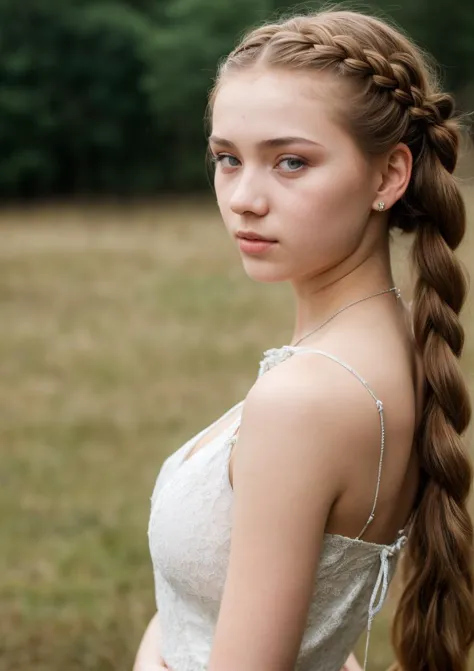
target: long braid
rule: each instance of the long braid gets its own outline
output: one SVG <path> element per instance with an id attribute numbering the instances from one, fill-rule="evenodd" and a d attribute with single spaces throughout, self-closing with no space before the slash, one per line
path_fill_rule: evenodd
<path id="1" fill-rule="evenodd" d="M 472 481 L 472 470 L 462 438 L 471 418 L 469 395 L 458 364 L 465 337 L 458 317 L 466 297 L 466 280 L 454 253 L 465 233 L 465 211 L 463 201 L 452 174 L 456 165 L 459 136 L 451 97 L 437 90 L 436 80 L 417 46 L 398 31 L 379 20 L 353 12 L 331 11 L 261 27 L 251 32 L 220 66 L 216 87 L 209 98 L 211 108 L 221 80 L 233 71 L 256 66 L 332 72 L 346 80 L 354 99 L 349 111 L 344 111 L 350 131 L 368 154 L 382 154 L 403 141 L 413 154 L 413 174 L 405 195 L 390 209 L 389 226 L 415 233 L 413 259 L 418 272 L 413 309 L 414 333 L 425 363 L 426 387 L 423 417 L 415 438 L 421 471 L 419 495 L 406 549 L 405 586 L 394 620 L 393 639 L 398 661 L 394 668 L 404 671 L 466 671 L 469 647 L 474 643 L 473 530 L 466 504 Z"/>
<path id="2" fill-rule="evenodd" d="M 415 515 L 405 561 L 407 583 L 395 617 L 393 638 L 401 669 L 465 671 L 468 651 L 474 641 L 473 574 L 473 526 L 466 506 L 472 479 L 472 468 L 461 437 L 470 422 L 471 410 L 468 393 L 459 365 L 465 335 L 458 317 L 466 296 L 466 280 L 459 262 L 453 252 L 462 240 L 465 228 L 465 212 L 462 199 L 451 172 L 456 165 L 457 137 L 454 126 L 441 123 L 433 126 L 409 196 L 417 209 L 425 214 L 424 224 L 416 229 L 413 256 L 418 273 L 413 306 L 415 336 L 423 357 L 426 380 L 426 397 L 423 421 L 420 427 L 418 445 L 420 464 L 423 471 L 421 500 Z M 447 151 L 451 144 L 451 157 Z"/>

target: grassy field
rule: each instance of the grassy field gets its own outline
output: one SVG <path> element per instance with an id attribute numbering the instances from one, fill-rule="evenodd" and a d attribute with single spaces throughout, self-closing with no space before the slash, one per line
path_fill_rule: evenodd
<path id="1" fill-rule="evenodd" d="M 146 535 L 151 490 L 162 460 L 191 435 L 242 397 L 255 379 L 262 350 L 288 342 L 293 322 L 289 287 L 257 285 L 244 276 L 237 253 L 221 226 L 214 203 L 190 200 L 180 204 L 57 206 L 4 210 L 0 216 L 0 295 L 2 314 L 0 329 L 0 420 L 2 465 L 0 475 L 0 671 L 129 671 L 140 637 L 154 609 L 152 574 Z M 383 670 L 390 663 L 386 616 L 377 620 L 371 646 L 371 671 Z M 468 334 L 464 365 L 471 378 L 474 371 L 474 312 L 469 306 L 463 314 Z M 402 287 L 410 287 L 405 265 L 406 248 L 398 244 L 395 254 L 396 275 Z M 473 272 L 474 238 L 470 233 L 461 253 Z M 474 188 L 466 187 L 466 196 L 474 215 Z"/>

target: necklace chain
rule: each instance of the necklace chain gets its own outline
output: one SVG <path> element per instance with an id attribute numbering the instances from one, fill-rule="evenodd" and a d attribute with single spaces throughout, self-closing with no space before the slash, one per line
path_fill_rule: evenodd
<path id="1" fill-rule="evenodd" d="M 315 328 L 298 340 L 293 346 L 294 347 L 314 333 L 322 328 L 329 322 L 337 316 L 342 312 L 351 307 L 355 305 L 371 298 L 379 296 L 385 294 L 394 292 L 398 300 L 401 294 L 399 289 L 395 286 L 385 290 L 364 297 L 348 304 L 344 306 L 338 310 Z"/>

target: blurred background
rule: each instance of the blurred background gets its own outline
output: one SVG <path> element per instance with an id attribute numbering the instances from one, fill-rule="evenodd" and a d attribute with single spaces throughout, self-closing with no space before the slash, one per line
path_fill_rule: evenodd
<path id="1" fill-rule="evenodd" d="M 149 498 L 163 459 L 243 396 L 254 381 L 263 349 L 284 344 L 291 337 L 292 305 L 288 287 L 257 285 L 244 276 L 238 255 L 221 224 L 205 165 L 206 135 L 202 117 L 219 58 L 229 51 L 243 30 L 293 8 L 290 1 L 267 0 L 0 0 L 0 304 L 0 671 L 129 671 L 146 624 L 154 612 L 153 578 L 147 543 Z M 362 8 L 394 19 L 441 62 L 444 85 L 456 95 L 460 111 L 474 108 L 474 5 L 471 0 L 400 0 L 397 4 L 380 1 Z M 388 629 L 391 604 L 377 620 L 371 646 L 371 671 L 385 670 L 391 660 Z M 412 281 L 407 260 L 410 240 L 394 239 L 394 272 L 408 299 Z M 472 221 L 474 210 L 473 160 L 466 146 L 458 172 Z M 462 364 L 472 387 L 474 368 L 474 314 L 470 305 L 462 313 L 468 336 Z M 473 271 L 474 242 L 470 228 L 459 255 Z M 318 2 L 307 2 L 296 9 L 317 9 Z"/>

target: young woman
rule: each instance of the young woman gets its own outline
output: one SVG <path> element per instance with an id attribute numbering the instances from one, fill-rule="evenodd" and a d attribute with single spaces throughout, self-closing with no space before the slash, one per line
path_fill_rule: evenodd
<path id="1" fill-rule="evenodd" d="M 465 210 L 453 174 L 457 159 L 458 135 L 451 97 L 439 91 L 420 51 L 398 31 L 373 17 L 345 11 L 329 11 L 260 27 L 248 34 L 221 66 L 210 101 L 211 123 L 210 150 L 215 164 L 215 187 L 222 217 L 249 277 L 260 282 L 290 281 L 295 293 L 296 319 L 291 344 L 266 350 L 257 379 L 245 399 L 171 455 L 162 467 L 153 492 L 149 530 L 158 608 L 139 649 L 135 670 L 167 668 L 177 671 L 339 671 L 344 664 L 357 669 L 349 652 L 382 605 L 402 547 L 406 558 L 406 584 L 395 615 L 393 640 L 398 669 L 405 671 L 465 671 L 474 633 L 472 525 L 465 505 L 471 482 L 471 467 L 461 438 L 470 420 L 469 397 L 458 365 L 464 334 L 458 318 L 466 293 L 465 278 L 453 252 L 464 236 Z M 411 313 L 393 283 L 389 247 L 390 231 L 397 228 L 414 234 L 413 256 L 417 277 Z"/>

